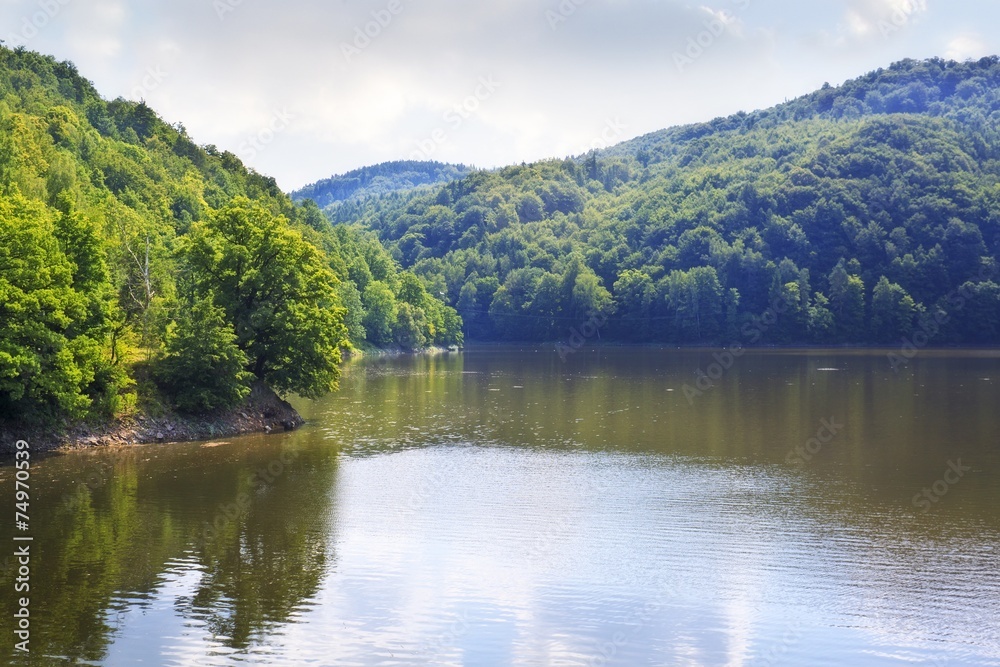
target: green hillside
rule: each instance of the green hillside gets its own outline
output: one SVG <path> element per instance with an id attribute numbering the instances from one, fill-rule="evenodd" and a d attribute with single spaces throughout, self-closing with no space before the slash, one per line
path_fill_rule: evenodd
<path id="1" fill-rule="evenodd" d="M 443 292 L 465 320 L 467 337 L 480 340 L 578 340 L 583 329 L 606 340 L 677 343 L 814 344 L 902 344 L 904 337 L 916 337 L 919 344 L 996 344 L 1000 340 L 1000 63 L 994 56 L 977 62 L 905 61 L 837 87 L 829 87 L 772 109 L 662 131 L 587 156 L 473 174 L 431 192 L 378 198 L 353 211 L 334 211 L 335 222 L 357 221 L 376 231 L 402 264 L 426 279 L 433 293 Z"/>
<path id="2" fill-rule="evenodd" d="M 474 171 L 464 165 L 447 164 L 433 161 L 395 161 L 362 168 L 326 179 L 305 187 L 291 194 L 293 201 L 311 199 L 322 208 L 327 209 L 343 202 L 349 202 L 451 182 L 459 179 Z"/>
<path id="3" fill-rule="evenodd" d="M 372 235 L 350 227 L 331 225 L 313 203 L 296 205 L 276 187 L 274 180 L 247 169 L 233 154 L 196 145 L 181 126 L 166 125 L 145 103 L 103 100 L 71 64 L 20 49 L 0 52 L 0 421 L 24 422 L 121 415 L 136 410 L 143 401 L 167 402 L 164 407 L 198 412 L 237 404 L 257 379 L 281 393 L 321 394 L 336 387 L 341 350 L 368 344 L 411 348 L 461 342 L 461 323 L 454 311 L 429 294 L 416 275 L 401 270 Z"/>

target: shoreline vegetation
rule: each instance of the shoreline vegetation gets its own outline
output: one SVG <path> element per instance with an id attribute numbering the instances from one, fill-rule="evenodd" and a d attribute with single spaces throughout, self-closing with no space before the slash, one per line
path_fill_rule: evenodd
<path id="1" fill-rule="evenodd" d="M 248 396 L 239 406 L 198 415 L 185 415 L 171 411 L 157 416 L 140 412 L 132 416 L 101 422 L 78 422 L 49 427 L 26 427 L 22 429 L 13 424 L 0 424 L 0 455 L 13 454 L 16 441 L 26 440 L 35 452 L 63 452 L 96 447 L 123 447 L 157 443 L 168 444 L 208 440 L 216 438 L 294 430 L 304 424 L 304 420 L 291 405 L 262 383 L 256 383 Z"/>
<path id="2" fill-rule="evenodd" d="M 828 86 L 775 107 L 655 132 L 585 155 L 477 172 L 436 189 L 331 203 L 323 208 L 334 221 L 374 230 L 390 252 L 456 308 L 470 340 L 554 340 L 601 322 L 601 336 L 640 343 L 727 344 L 735 340 L 773 344 L 892 345 L 909 336 L 917 344 L 992 345 L 1000 338 L 1000 57 L 975 61 L 905 60 L 837 86 Z"/>
<path id="3" fill-rule="evenodd" d="M 264 384 L 257 382 L 244 402 L 234 408 L 197 415 L 187 415 L 170 412 L 155 416 L 140 412 L 132 416 L 102 423 L 72 423 L 50 428 L 28 427 L 19 430 L 18 425 L 0 423 L 0 458 L 14 453 L 14 443 L 20 440 L 28 441 L 36 452 L 57 453 L 97 447 L 126 447 L 150 444 L 176 444 L 255 434 L 267 434 L 295 430 L 307 422 L 287 400 L 282 399 Z M 344 363 L 370 358 L 388 358 L 407 355 L 434 356 L 480 348 L 507 347 L 522 345 L 540 349 L 552 348 L 553 353 L 559 354 L 559 342 L 540 343 L 536 341 L 507 342 L 471 341 L 461 348 L 431 347 L 417 351 L 400 348 L 380 348 L 356 349 L 344 355 Z M 744 352 L 765 352 L 788 353 L 827 351 L 841 353 L 902 355 L 901 346 L 877 345 L 849 345 L 773 344 L 741 346 Z M 590 341 L 573 352 L 592 352 L 610 349 L 633 349 L 637 348 L 716 351 L 733 350 L 734 346 L 639 343 L 624 341 Z M 922 347 L 909 360 L 919 355 L 961 352 L 983 352 L 1000 354 L 1000 346 L 952 345 Z"/>
<path id="4" fill-rule="evenodd" d="M 268 417 L 242 416 L 244 407 L 267 387 L 279 396 L 318 397 L 337 389 L 342 354 L 357 348 L 397 346 L 413 350 L 462 344 L 462 319 L 416 275 L 403 269 L 372 233 L 355 226 L 333 225 L 312 202 L 296 204 L 269 178 L 247 167 L 234 153 L 196 144 L 181 124 L 169 125 L 142 101 L 105 100 L 72 64 L 22 48 L 0 48 L 0 429 L 34 432 L 50 446 L 61 431 L 72 441 L 124 442 L 174 439 L 169 427 L 187 437 L 274 427 Z M 284 413 L 290 423 L 299 419 L 268 397 L 271 412 Z M 160 415 L 175 415 L 171 422 L 157 421 Z M 212 415 L 210 420 L 182 415 Z"/>
<path id="5" fill-rule="evenodd" d="M 196 144 L 181 124 L 169 125 L 143 102 L 104 99 L 72 64 L 23 49 L 0 48 L 0 431 L 0 452 L 33 433 L 44 447 L 201 439 L 298 425 L 302 420 L 278 395 L 314 399 L 337 390 L 342 358 L 463 346 L 464 340 L 551 343 L 562 360 L 588 346 L 625 343 L 683 347 L 737 346 L 884 346 L 894 368 L 933 345 L 991 346 L 1000 341 L 1000 66 L 998 56 L 968 62 L 908 60 L 762 111 L 657 132 L 588 155 L 467 174 L 448 164 L 391 163 L 319 184 L 335 199 L 323 211 L 312 199 L 298 202 L 230 152 Z M 406 189 L 426 176 L 432 187 Z"/>
<path id="6" fill-rule="evenodd" d="M 254 434 L 264 434 L 295 430 L 305 424 L 305 420 L 288 401 L 281 398 L 263 382 L 255 382 L 247 397 L 238 406 L 196 414 L 182 414 L 172 410 L 138 410 L 135 414 L 104 421 L 79 421 L 47 426 L 22 425 L 0 421 L 0 457 L 14 454 L 16 441 L 26 440 L 36 452 L 65 452 L 94 447 L 123 447 L 150 444 L 174 444 Z M 358 361 L 365 358 L 390 357 L 412 354 L 427 355 L 443 354 L 458 351 L 454 348 L 435 347 L 415 351 L 397 347 L 356 349 L 344 354 L 344 361 Z"/>

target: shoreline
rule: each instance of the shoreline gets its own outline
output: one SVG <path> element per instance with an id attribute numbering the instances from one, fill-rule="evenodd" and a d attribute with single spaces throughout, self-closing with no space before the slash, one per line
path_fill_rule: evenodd
<path id="1" fill-rule="evenodd" d="M 29 442 L 34 452 L 47 454 L 62 453 L 100 447 L 126 447 L 149 444 L 170 444 L 294 430 L 305 424 L 305 420 L 288 401 L 282 399 L 272 390 L 259 381 L 254 385 L 248 398 L 236 408 L 203 415 L 184 415 L 171 412 L 157 417 L 142 413 L 103 423 L 78 422 L 55 427 L 20 427 L 0 421 L 0 457 L 14 455 L 17 441 L 23 440 Z M 399 348 L 356 350 L 344 355 L 344 362 L 352 362 L 367 358 L 388 358 L 407 355 L 437 355 L 455 351 L 444 347 L 433 347 L 416 351 Z"/>
<path id="2" fill-rule="evenodd" d="M 732 350 L 738 347 L 748 352 L 787 351 L 798 351 L 863 352 L 887 352 L 898 351 L 904 347 L 900 344 L 780 344 L 768 345 L 754 344 L 737 345 L 683 344 L 671 343 L 596 341 L 589 340 L 583 345 L 573 349 L 577 351 L 590 350 L 615 349 L 683 350 L 692 351 L 702 350 L 711 351 Z M 567 345 L 565 340 L 558 341 L 470 341 L 465 343 L 462 350 L 504 347 L 556 348 L 560 345 Z M 952 345 L 928 346 L 917 348 L 918 353 L 931 352 L 954 352 L 971 351 L 1000 352 L 1000 345 Z"/>
<path id="3" fill-rule="evenodd" d="M 100 447 L 125 447 L 148 444 L 169 444 L 294 430 L 305 424 L 305 420 L 288 401 L 282 399 L 264 384 L 256 383 L 245 403 L 232 409 L 204 415 L 190 416 L 171 413 L 156 417 L 141 413 L 106 423 L 75 423 L 46 428 L 33 427 L 23 428 L 0 421 L 0 457 L 11 456 L 16 450 L 16 442 L 23 440 L 30 443 L 34 452 L 50 454 Z M 356 362 L 366 358 L 390 358 L 409 355 L 436 355 L 480 349 L 511 347 L 523 347 L 538 350 L 552 347 L 554 353 L 559 343 L 530 341 L 514 342 L 470 341 L 458 349 L 438 347 L 415 351 L 400 348 L 357 350 L 345 356 L 344 362 Z M 893 353 L 901 348 L 894 346 L 872 345 L 790 345 L 743 345 L 744 352 L 772 353 L 823 352 L 846 354 Z M 620 349 L 647 350 L 720 351 L 733 348 L 717 346 L 652 343 L 627 343 L 607 341 L 589 341 L 584 346 L 574 349 L 574 353 Z M 982 352 L 1000 354 L 1000 346 L 991 347 L 950 345 L 946 346 L 929 346 L 919 350 L 918 354 L 965 353 Z"/>
<path id="4" fill-rule="evenodd" d="M 366 358 L 389 358 L 401 356 L 432 356 L 436 355 L 462 351 L 465 347 L 449 347 L 434 346 L 418 350 L 410 350 L 398 347 L 388 348 L 372 348 L 366 349 L 358 348 L 343 355 L 344 361 L 355 361 Z"/>
<path id="5" fill-rule="evenodd" d="M 111 422 L 98 424 L 76 423 L 53 428 L 25 428 L 20 430 L 14 425 L 0 424 L 0 456 L 14 453 L 17 441 L 28 441 L 33 451 L 40 453 L 58 453 L 98 447 L 124 447 L 147 444 L 164 444 L 208 440 L 212 438 L 295 430 L 306 422 L 291 405 L 261 383 L 256 383 L 246 401 L 235 408 L 205 415 L 189 416 L 171 413 L 156 417 L 141 413 Z"/>

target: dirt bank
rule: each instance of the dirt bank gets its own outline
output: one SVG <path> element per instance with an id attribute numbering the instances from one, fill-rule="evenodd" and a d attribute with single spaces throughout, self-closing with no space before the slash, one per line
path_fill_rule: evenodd
<path id="1" fill-rule="evenodd" d="M 0 422 L 0 453 L 13 453 L 16 441 L 24 440 L 30 443 L 33 452 L 65 450 L 64 451 L 97 446 L 122 446 L 161 442 L 178 442 L 202 440 L 253 433 L 261 433 L 298 428 L 305 420 L 289 405 L 263 384 L 254 385 L 249 398 L 238 408 L 194 417 L 174 414 L 154 417 L 142 414 L 107 424 L 69 424 L 57 429 L 23 429 Z"/>

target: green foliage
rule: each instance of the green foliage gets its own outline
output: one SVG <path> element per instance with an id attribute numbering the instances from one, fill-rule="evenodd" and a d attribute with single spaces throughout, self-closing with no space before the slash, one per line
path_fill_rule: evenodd
<path id="1" fill-rule="evenodd" d="M 403 348 L 412 350 L 421 349 L 426 343 L 424 332 L 427 326 L 423 311 L 403 301 L 399 306 L 394 330 L 396 343 Z"/>
<path id="2" fill-rule="evenodd" d="M 337 279 L 329 268 L 325 257 L 281 216 L 276 215 L 259 203 L 240 197 L 210 217 L 208 221 L 194 224 L 185 244 L 183 254 L 195 292 L 206 299 L 214 294 L 214 302 L 222 308 L 235 329 L 238 348 L 247 356 L 250 371 L 277 391 L 315 397 L 334 390 L 337 385 L 342 348 L 348 345 L 343 309 L 337 298 Z"/>
<path id="3" fill-rule="evenodd" d="M 191 413 L 199 413 L 232 407 L 240 403 L 250 392 L 250 386 L 253 376 L 246 370 L 249 360 L 237 343 L 237 337 L 226 317 L 225 311 L 213 303 L 212 293 L 186 305 L 176 324 L 172 326 L 166 341 L 166 356 L 159 362 L 156 374 L 159 382 L 173 400 L 179 410 Z"/>
<path id="4" fill-rule="evenodd" d="M 430 161 L 396 161 L 366 167 L 320 181 L 290 195 L 296 201 L 311 199 L 322 208 L 340 202 L 358 200 L 450 182 L 461 178 L 473 171 L 464 165 L 453 165 Z"/>
<path id="5" fill-rule="evenodd" d="M 674 323 L 682 342 L 695 342 L 718 339 L 722 329 L 723 306 L 722 289 L 715 269 L 711 267 L 697 267 L 688 272 L 674 271 L 667 277 L 666 296 L 668 308 L 674 315 Z"/>
<path id="6" fill-rule="evenodd" d="M 103 390 L 100 380 L 112 381 L 100 345 L 107 324 L 105 304 L 101 303 L 101 295 L 107 293 L 107 278 L 100 266 L 100 255 L 85 230 L 80 229 L 79 245 L 67 252 L 64 243 L 75 239 L 57 226 L 55 215 L 41 204 L 29 201 L 19 194 L 0 196 L 0 360 L 0 418 L 39 421 L 61 416 L 81 417 L 87 414 L 95 396 Z"/>
<path id="7" fill-rule="evenodd" d="M 313 203 L 294 204 L 271 179 L 247 169 L 234 154 L 196 145 L 181 126 L 166 125 L 147 105 L 120 99 L 108 102 L 72 66 L 26 50 L 0 48 L 0 342 L 0 419 L 16 420 L 103 417 L 129 413 L 139 401 L 134 387 L 150 392 L 148 379 L 137 385 L 132 376 L 164 357 L 176 398 L 186 401 L 179 379 L 185 373 L 195 382 L 198 368 L 220 363 L 219 384 L 195 385 L 187 410 L 232 403 L 243 380 L 227 348 L 216 319 L 201 342 L 192 330 L 199 331 L 180 304 L 207 302 L 213 293 L 253 370 L 278 390 L 316 394 L 335 387 L 341 346 L 365 344 L 363 293 L 371 280 L 384 281 L 396 305 L 401 268 L 374 236 L 355 227 L 331 224 Z M 461 339 L 461 319 L 435 295 L 424 295 L 422 335 L 428 344 Z M 234 298 L 234 275 L 239 289 L 254 288 L 257 302 L 240 304 Z M 199 246 L 206 252 L 195 267 L 179 249 Z M 219 230 L 227 224 L 247 237 L 225 242 Z M 396 311 L 385 344 L 395 344 Z M 201 272 L 222 267 L 230 273 L 218 278 Z M 442 165 L 439 176 L 460 173 Z M 275 250 L 275 260 L 259 253 Z M 236 267 L 244 259 L 257 264 Z"/>
<path id="8" fill-rule="evenodd" d="M 873 314 L 871 327 L 873 337 L 877 342 L 888 343 L 903 337 L 913 329 L 915 317 L 918 313 L 918 308 L 910 295 L 900 286 L 889 282 L 883 275 L 873 290 L 872 303 Z"/>
<path id="9" fill-rule="evenodd" d="M 989 286 L 976 287 L 975 307 L 956 308 L 948 302 L 962 286 L 1000 282 L 1000 58 L 975 62 L 907 61 L 768 110 L 665 130 L 586 156 L 474 173 L 428 192 L 398 193 L 328 208 L 334 222 L 353 222 L 375 230 L 393 255 L 456 308 L 473 340 L 555 340 L 586 323 L 590 309 L 608 316 L 602 335 L 620 340 L 683 343 L 898 343 L 925 314 L 946 311 L 951 321 L 936 330 L 934 342 L 996 342 L 996 337 L 976 333 L 976 319 L 991 323 L 998 318 Z M 777 321 L 766 327 L 754 326 L 778 302 L 782 307 Z"/>
<path id="10" fill-rule="evenodd" d="M 376 345 L 387 346 L 393 343 L 393 334 L 396 326 L 398 309 L 392 290 L 383 281 L 373 281 L 366 287 L 363 297 L 363 302 L 366 314 L 363 323 L 371 341 Z"/>

